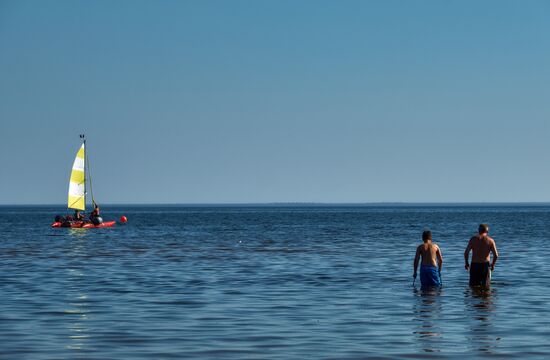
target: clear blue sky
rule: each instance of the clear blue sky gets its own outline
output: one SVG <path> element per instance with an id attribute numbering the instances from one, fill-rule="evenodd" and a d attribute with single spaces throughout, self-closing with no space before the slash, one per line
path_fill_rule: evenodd
<path id="1" fill-rule="evenodd" d="M 0 204 L 65 203 L 70 169 L 83 131 L 88 135 L 96 199 L 104 203 L 343 202 L 550 201 L 550 2 L 541 1 L 70 1 L 0 1 Z"/>

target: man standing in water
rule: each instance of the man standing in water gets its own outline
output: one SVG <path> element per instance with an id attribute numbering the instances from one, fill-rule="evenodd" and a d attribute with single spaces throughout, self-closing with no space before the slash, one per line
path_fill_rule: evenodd
<path id="1" fill-rule="evenodd" d="M 465 269 L 470 271 L 470 275 L 469 286 L 490 286 L 491 273 L 494 269 L 494 267 L 498 258 L 498 253 L 494 239 L 488 236 L 489 228 L 487 224 L 480 224 L 478 230 L 478 235 L 472 237 L 469 241 L 464 253 Z M 472 261 L 470 267 L 469 260 L 469 254 L 472 250 Z M 492 261 L 490 264 L 490 255 L 492 252 Z"/>
<path id="2" fill-rule="evenodd" d="M 427 230 L 422 233 L 423 244 L 417 247 L 414 263 L 413 278 L 416 279 L 417 275 L 417 270 L 420 258 L 421 258 L 420 276 L 421 283 L 421 287 L 425 289 L 433 287 L 441 286 L 441 271 L 443 260 L 440 248 L 432 242 L 432 235 L 431 231 Z"/>

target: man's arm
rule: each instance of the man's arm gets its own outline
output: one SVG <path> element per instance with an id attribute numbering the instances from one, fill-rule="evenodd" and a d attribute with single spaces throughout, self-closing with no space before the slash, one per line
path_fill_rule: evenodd
<path id="1" fill-rule="evenodd" d="M 439 271 L 440 273 L 442 269 L 443 259 L 441 250 L 438 245 L 436 253 L 438 265 Z"/>
<path id="2" fill-rule="evenodd" d="M 413 277 L 416 278 L 417 276 L 417 270 L 420 257 L 420 246 L 418 246 L 416 252 L 414 262 Z"/>
<path id="3" fill-rule="evenodd" d="M 468 270 L 469 270 L 469 254 L 471 250 L 472 246 L 471 244 L 472 240 L 470 239 L 464 253 L 465 269 Z"/>
<path id="4" fill-rule="evenodd" d="M 491 271 L 493 271 L 499 255 L 497 250 L 495 241 L 493 240 L 492 239 L 491 245 L 492 259 L 491 267 Z"/>

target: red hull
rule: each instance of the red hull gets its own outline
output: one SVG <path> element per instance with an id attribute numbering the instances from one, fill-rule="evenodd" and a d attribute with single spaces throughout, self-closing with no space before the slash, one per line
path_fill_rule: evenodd
<path id="1" fill-rule="evenodd" d="M 104 228 L 111 227 L 115 225 L 116 221 L 107 221 L 102 223 L 98 225 L 94 225 L 94 224 L 90 222 L 78 221 L 72 221 L 70 222 L 66 222 L 62 223 L 60 222 L 56 222 L 52 223 L 51 227 L 60 228 L 58 227 L 75 228 Z"/>

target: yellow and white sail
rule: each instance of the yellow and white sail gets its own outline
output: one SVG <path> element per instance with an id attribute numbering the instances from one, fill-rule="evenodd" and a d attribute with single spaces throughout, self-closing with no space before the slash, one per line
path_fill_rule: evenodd
<path id="1" fill-rule="evenodd" d="M 83 143 L 76 156 L 72 169 L 68 194 L 68 208 L 76 209 L 81 210 L 85 210 L 85 197 L 86 193 L 85 180 L 85 144 Z"/>

